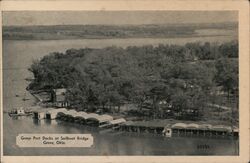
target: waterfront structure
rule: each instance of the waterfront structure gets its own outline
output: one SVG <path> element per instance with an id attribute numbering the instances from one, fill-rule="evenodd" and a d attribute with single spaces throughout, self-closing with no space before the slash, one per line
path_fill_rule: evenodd
<path id="1" fill-rule="evenodd" d="M 118 118 L 120 119 L 116 119 L 109 122 L 109 124 L 113 127 L 111 128 L 115 129 L 119 128 L 120 125 L 126 122 L 127 121 L 123 118 Z"/>
<path id="2" fill-rule="evenodd" d="M 25 114 L 25 112 L 23 108 L 20 108 L 16 109 L 17 114 Z"/>
<path id="3" fill-rule="evenodd" d="M 67 100 L 66 102 L 66 98 L 65 94 L 66 96 L 66 91 L 68 91 L 64 88 L 59 88 L 61 89 L 52 89 L 51 94 L 51 100 L 53 103 L 55 107 L 65 107 L 69 106 Z"/>
<path id="4" fill-rule="evenodd" d="M 75 117 L 75 122 L 78 123 L 82 124 L 86 123 L 86 119 L 88 119 L 90 117 L 88 113 L 81 111 L 79 112 L 78 113 Z"/>
<path id="5" fill-rule="evenodd" d="M 175 123 L 177 124 L 173 124 L 171 127 L 168 125 L 164 128 L 163 132 L 166 137 L 172 137 L 172 135 L 183 136 L 189 136 L 187 135 L 196 136 L 223 136 L 232 136 L 233 133 L 233 136 L 238 137 L 238 128 L 235 127 L 233 130 L 230 126 L 220 125 L 214 125 L 214 126 L 210 124 L 198 124 L 192 123 L 188 124 L 182 123 Z"/>
<path id="6" fill-rule="evenodd" d="M 107 123 L 102 124 L 98 127 L 103 128 L 107 128 L 118 129 L 119 128 L 121 124 L 125 123 L 127 121 L 123 118 L 119 118 L 119 119 L 112 120 L 107 122 Z"/>
<path id="7" fill-rule="evenodd" d="M 33 116 L 34 118 L 39 120 L 47 118 L 46 117 L 46 112 L 50 111 L 51 110 L 55 110 L 51 108 L 46 108 L 48 109 L 44 109 L 33 111 Z"/>
<path id="8" fill-rule="evenodd" d="M 62 108 L 58 109 L 48 110 L 46 113 L 46 119 L 56 119 L 58 115 L 59 112 L 63 112 L 63 113 L 67 112 L 67 109 L 65 108 Z"/>
<path id="9" fill-rule="evenodd" d="M 148 121 L 127 121 L 123 118 L 114 119 L 112 116 L 106 114 L 102 115 L 99 115 L 95 113 L 87 113 L 82 111 L 78 112 L 75 110 L 68 110 L 65 108 L 56 109 L 52 108 L 43 109 L 38 111 L 34 111 L 34 118 L 41 120 L 42 119 L 55 119 L 57 118 L 63 120 L 87 125 L 96 126 L 105 129 L 119 130 L 124 131 L 142 133 L 151 133 L 159 135 L 163 135 L 167 137 L 178 136 L 204 136 L 208 137 L 215 136 L 224 137 L 231 136 L 238 137 L 239 130 L 237 127 L 233 127 L 222 125 L 201 124 L 191 123 L 177 123 L 171 122 L 167 124 L 157 123 L 152 123 Z"/>
<path id="10" fill-rule="evenodd" d="M 94 113 L 90 113 L 89 116 L 91 117 L 87 118 L 87 124 L 95 126 L 99 126 L 104 124 L 108 122 L 109 121 L 113 120 L 113 117 L 109 115 L 103 114 L 105 115 L 99 115 Z"/>
<path id="11" fill-rule="evenodd" d="M 166 125 L 163 131 L 163 134 L 167 137 L 172 137 L 172 130 L 171 125 L 167 125 L 167 127 Z"/>

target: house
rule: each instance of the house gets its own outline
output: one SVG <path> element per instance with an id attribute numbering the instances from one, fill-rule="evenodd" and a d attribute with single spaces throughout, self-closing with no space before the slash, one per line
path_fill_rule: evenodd
<path id="1" fill-rule="evenodd" d="M 61 107 L 59 108 L 63 107 L 67 107 L 68 106 L 68 102 L 66 100 L 66 91 L 68 91 L 64 88 L 60 88 L 62 89 L 53 89 L 51 92 L 51 100 L 54 106 L 57 107 Z"/>

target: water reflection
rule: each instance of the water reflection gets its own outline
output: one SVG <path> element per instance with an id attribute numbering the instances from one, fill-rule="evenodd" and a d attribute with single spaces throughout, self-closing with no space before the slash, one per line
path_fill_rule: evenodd
<path id="1" fill-rule="evenodd" d="M 55 120 L 50 121 L 33 119 L 32 117 L 9 117 L 8 114 L 3 114 L 3 151 L 4 155 L 53 155 L 108 155 L 193 155 L 235 155 L 234 150 L 238 148 L 238 140 L 235 146 L 231 140 L 221 140 L 202 138 L 166 138 L 145 134 L 129 133 L 117 131 L 118 132 L 105 132 L 97 128 L 66 122 Z M 24 41 L 8 41 L 4 40 L 3 45 L 3 89 L 4 109 L 6 112 L 10 108 L 24 106 L 32 106 L 36 101 L 29 93 L 25 91 L 28 83 L 25 79 L 33 76 L 27 69 L 31 65 L 32 61 L 40 58 L 49 53 L 54 51 L 63 52 L 67 49 L 72 48 L 82 48 L 86 47 L 95 48 L 102 48 L 108 46 L 114 45 L 122 47 L 133 46 L 141 46 L 145 44 L 158 45 L 159 43 L 166 44 L 184 44 L 188 42 L 205 41 L 211 41 L 222 42 L 229 41 L 236 38 L 229 36 L 223 36 L 219 37 L 201 37 L 189 38 L 151 39 L 114 39 L 100 40 L 96 39 L 84 40 L 60 40 Z M 16 144 L 16 136 L 21 133 L 43 133 L 48 134 L 52 133 L 75 134 L 82 134 L 80 133 L 92 134 L 94 138 L 94 145 L 89 148 L 19 148 Z M 211 145 L 211 150 L 205 151 L 201 151 L 197 149 L 197 145 L 206 143 Z M 32 100 L 23 101 L 21 97 L 16 97 L 16 94 L 21 95 L 26 94 L 26 97 Z"/>
<path id="2" fill-rule="evenodd" d="M 40 125 L 40 120 L 36 119 L 33 118 L 33 123 L 36 125 Z"/>
<path id="3" fill-rule="evenodd" d="M 79 155 L 216 155 L 234 155 L 239 153 L 234 149 L 238 147 L 238 140 L 235 145 L 232 140 L 222 139 L 214 139 L 178 137 L 168 138 L 161 136 L 157 136 L 150 134 L 142 134 L 125 132 L 119 131 L 103 132 L 103 130 L 93 127 L 73 123 L 65 122 L 58 120 L 38 120 L 31 117 L 10 117 L 6 114 L 4 114 L 4 125 L 9 127 L 12 129 L 4 128 L 4 154 L 7 155 Z M 56 150 L 53 148 L 19 148 L 15 143 L 16 136 L 21 133 L 42 133 L 51 134 L 49 133 L 58 134 L 62 133 L 65 134 L 91 134 L 94 138 L 94 143 L 92 147 L 88 148 L 57 148 Z M 206 151 L 197 149 L 198 144 L 210 144 L 211 149 Z"/>
<path id="4" fill-rule="evenodd" d="M 26 118 L 28 117 L 22 116 L 10 116 L 12 120 L 21 120 Z"/>
<path id="5" fill-rule="evenodd" d="M 44 119 L 40 120 L 38 119 L 32 118 L 33 120 L 33 124 L 38 126 L 43 125 L 48 125 L 46 126 L 51 125 L 57 125 L 58 124 L 58 120 L 54 120 Z"/>
<path id="6" fill-rule="evenodd" d="M 58 125 L 57 120 L 54 120 L 46 119 L 44 121 L 46 125 L 57 125 L 57 123 Z"/>

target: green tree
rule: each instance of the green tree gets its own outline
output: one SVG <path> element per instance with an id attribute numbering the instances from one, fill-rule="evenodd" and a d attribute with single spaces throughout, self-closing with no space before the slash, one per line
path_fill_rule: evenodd
<path id="1" fill-rule="evenodd" d="M 230 93 L 236 92 L 234 91 L 238 89 L 238 60 L 231 59 L 227 58 L 221 58 L 216 61 L 216 69 L 217 71 L 215 75 L 215 80 L 218 85 L 218 86 L 222 86 L 224 92 L 225 91 L 226 91 L 228 95 L 228 99 L 230 97 Z"/>

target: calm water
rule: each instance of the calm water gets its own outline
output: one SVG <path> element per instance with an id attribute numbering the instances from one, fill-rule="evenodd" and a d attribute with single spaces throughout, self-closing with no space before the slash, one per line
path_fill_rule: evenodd
<path id="1" fill-rule="evenodd" d="M 217 139 L 186 138 L 177 137 L 175 138 L 165 138 L 160 136 L 144 135 L 145 136 L 122 132 L 105 133 L 94 128 L 53 120 L 52 121 L 44 120 L 40 121 L 34 120 L 30 117 L 22 117 L 19 119 L 11 119 L 6 113 L 4 116 L 4 125 L 9 125 L 4 128 L 5 137 L 4 138 L 4 154 L 7 155 L 108 155 L 106 154 L 113 155 L 198 155 L 231 155 L 235 153 L 234 149 L 235 145 L 231 140 Z M 15 143 L 15 137 L 21 133 L 69 133 L 73 134 L 86 133 L 91 133 L 94 138 L 94 145 L 89 148 L 19 148 Z M 210 149 L 198 149 L 196 145 L 209 145 Z"/>
<path id="2" fill-rule="evenodd" d="M 4 144 L 4 154 L 7 155 L 107 155 L 105 154 L 114 155 L 230 155 L 235 154 L 235 147 L 238 147 L 230 140 L 224 140 L 193 138 L 173 138 L 169 139 L 161 137 L 137 135 L 126 133 L 103 133 L 94 128 L 56 121 L 35 121 L 29 117 L 24 117 L 17 119 L 10 118 L 7 114 L 3 115 L 4 126 L 3 130 L 4 135 L 3 140 Z M 25 89 L 28 84 L 28 82 L 24 79 L 33 76 L 27 70 L 34 59 L 38 59 L 47 54 L 56 51 L 63 52 L 70 48 L 82 48 L 86 47 L 95 48 L 100 48 L 113 45 L 125 47 L 130 46 L 137 46 L 150 44 L 157 45 L 160 43 L 165 44 L 184 44 L 188 42 L 194 42 L 199 41 L 203 42 L 207 41 L 218 42 L 223 42 L 235 39 L 235 36 L 216 36 L 212 37 L 179 38 L 161 39 L 107 39 L 99 40 L 95 39 L 87 40 L 69 40 L 15 41 L 3 41 L 3 79 L 3 92 L 4 90 L 3 99 L 4 112 L 14 107 L 27 106 L 31 106 L 35 104 L 35 100 Z M 94 145 L 90 148 L 20 148 L 16 146 L 15 140 L 16 136 L 21 133 L 67 133 L 71 134 L 84 133 L 91 133 L 94 137 Z M 203 145 L 206 144 L 211 145 L 209 150 L 201 150 L 197 148 L 197 145 Z M 22 99 L 23 97 L 31 99 L 24 102 Z"/>

